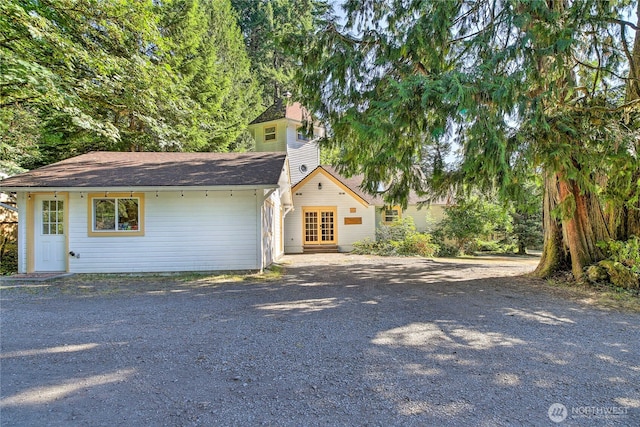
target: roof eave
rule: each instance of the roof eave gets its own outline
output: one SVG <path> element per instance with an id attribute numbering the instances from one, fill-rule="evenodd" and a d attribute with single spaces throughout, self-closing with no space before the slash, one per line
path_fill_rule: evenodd
<path id="1" fill-rule="evenodd" d="M 279 188 L 279 183 L 272 184 L 258 184 L 236 185 L 212 185 L 190 186 L 105 186 L 81 187 L 77 186 L 71 187 L 49 187 L 35 186 L 31 187 L 27 186 L 12 186 L 0 186 L 1 192 L 59 192 L 98 192 L 102 191 L 119 192 L 135 191 L 138 192 L 151 192 L 160 191 L 164 192 L 173 191 L 206 191 L 253 190 Z"/>

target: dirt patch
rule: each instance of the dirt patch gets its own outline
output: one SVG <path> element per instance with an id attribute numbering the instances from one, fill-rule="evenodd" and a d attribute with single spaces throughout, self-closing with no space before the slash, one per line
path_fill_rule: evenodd
<path id="1" fill-rule="evenodd" d="M 1 348 L 2 387 L 0 397 L 3 425 L 165 425 L 169 426 L 212 425 L 552 425 L 548 411 L 564 404 L 570 425 L 639 425 L 640 413 L 640 315 L 595 308 L 551 291 L 547 283 L 521 276 L 535 268 L 535 260 L 500 259 L 484 260 L 430 260 L 418 258 L 387 258 L 334 254 L 284 257 L 283 273 L 266 280 L 240 280 L 198 275 L 153 277 L 78 276 L 1 291 Z M 583 408 L 602 408 L 590 413 Z"/>

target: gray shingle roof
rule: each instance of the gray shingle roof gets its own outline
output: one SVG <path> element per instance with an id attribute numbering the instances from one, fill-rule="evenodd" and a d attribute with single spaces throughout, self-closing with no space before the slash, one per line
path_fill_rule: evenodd
<path id="1" fill-rule="evenodd" d="M 297 102 L 288 103 L 287 101 L 280 98 L 272 105 L 249 124 L 254 124 L 263 123 L 286 118 L 301 122 L 310 118 L 309 112 Z"/>
<path id="2" fill-rule="evenodd" d="M 379 206 L 383 206 L 387 203 L 385 203 L 381 194 L 373 194 L 373 195 L 362 190 L 361 186 L 363 182 L 364 176 L 362 175 L 357 175 L 349 177 L 346 177 L 339 173 L 335 167 L 323 165 L 320 167 L 322 168 L 336 179 L 341 182 L 364 200 L 371 205 Z M 426 197 L 421 197 L 414 191 L 410 191 L 408 199 L 408 205 L 416 205 L 426 200 Z M 440 204 L 444 203 L 442 200 L 435 203 Z"/>
<path id="3" fill-rule="evenodd" d="M 123 152 L 91 152 L 5 179 L 0 181 L 0 188 L 21 188 L 42 187 L 51 188 L 74 187 L 141 187 L 222 186 L 262 186 L 277 185 L 282 172 L 285 167 L 286 153 L 191 153 Z"/>

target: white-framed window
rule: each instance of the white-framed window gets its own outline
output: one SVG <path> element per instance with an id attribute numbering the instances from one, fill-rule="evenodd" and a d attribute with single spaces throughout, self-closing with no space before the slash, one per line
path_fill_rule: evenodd
<path id="1" fill-rule="evenodd" d="M 42 200 L 42 235 L 60 235 L 64 234 L 64 202 L 61 200 Z"/>
<path id="2" fill-rule="evenodd" d="M 90 210 L 91 214 L 89 228 L 89 235 L 94 236 L 140 235 L 143 235 L 143 196 L 140 194 L 118 194 L 113 196 L 109 194 L 103 195 L 98 195 L 94 194 L 89 196 Z"/>
<path id="3" fill-rule="evenodd" d="M 268 126 L 264 128 L 264 140 L 267 141 L 275 141 L 276 139 L 276 126 Z"/>

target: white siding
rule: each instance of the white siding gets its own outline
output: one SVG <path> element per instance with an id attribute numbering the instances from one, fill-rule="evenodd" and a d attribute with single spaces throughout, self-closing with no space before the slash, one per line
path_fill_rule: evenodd
<path id="1" fill-rule="evenodd" d="M 352 251 L 354 242 L 367 238 L 375 239 L 375 207 L 364 205 L 358 200 L 320 172 L 301 187 L 293 194 L 295 210 L 286 215 L 285 222 L 285 253 L 303 253 L 303 207 L 310 207 L 317 206 L 337 208 L 337 214 L 336 225 L 339 250 L 345 252 Z M 362 219 L 362 224 L 344 225 L 345 217 L 354 218 L 358 217 Z M 322 190 L 318 189 L 318 183 L 322 183 Z M 352 207 L 356 212 L 351 212 Z"/>
<path id="2" fill-rule="evenodd" d="M 413 217 L 417 230 L 421 232 L 432 232 L 440 221 L 442 221 L 444 214 L 444 205 L 434 205 L 423 206 L 420 210 L 416 205 L 408 206 L 406 211 L 402 214 Z"/>
<path id="3" fill-rule="evenodd" d="M 157 198 L 155 193 L 145 193 L 144 236 L 118 237 L 88 237 L 88 217 L 90 213 L 87 196 L 81 199 L 79 193 L 70 193 L 69 250 L 81 255 L 79 259 L 71 258 L 69 267 L 71 272 L 153 272 L 176 271 L 239 270 L 260 269 L 259 261 L 256 257 L 256 247 L 260 240 L 258 229 L 259 219 L 255 191 L 209 191 L 207 198 L 204 191 L 185 191 L 181 197 L 181 192 L 160 192 Z"/>
<path id="4" fill-rule="evenodd" d="M 316 142 L 308 141 L 298 141 L 296 127 L 289 127 L 288 133 L 289 137 L 288 141 L 287 152 L 290 167 L 291 179 L 292 184 L 295 185 L 316 168 L 320 162 L 319 148 Z M 306 172 L 301 169 L 302 165 L 306 165 Z"/>
<path id="5" fill-rule="evenodd" d="M 290 166 L 291 180 L 292 184 L 296 184 L 317 167 L 320 163 L 320 153 L 319 148 L 316 142 L 297 140 L 297 132 L 302 123 L 285 119 L 259 124 L 249 126 L 256 142 L 256 146 L 255 150 L 258 152 L 286 152 L 288 156 Z M 264 127 L 276 126 L 277 130 L 277 137 L 276 141 L 264 142 Z M 306 172 L 301 171 L 301 165 L 306 165 Z M 318 132 L 322 134 L 325 132 Z"/>
<path id="6" fill-rule="evenodd" d="M 432 232 L 440 221 L 444 218 L 444 205 L 440 205 L 432 204 L 433 205 L 424 206 L 420 208 L 416 205 L 409 205 L 402 213 L 402 218 L 411 217 L 413 218 L 417 231 L 422 232 Z M 380 225 L 382 221 L 382 206 L 376 206 L 376 226 Z"/>

